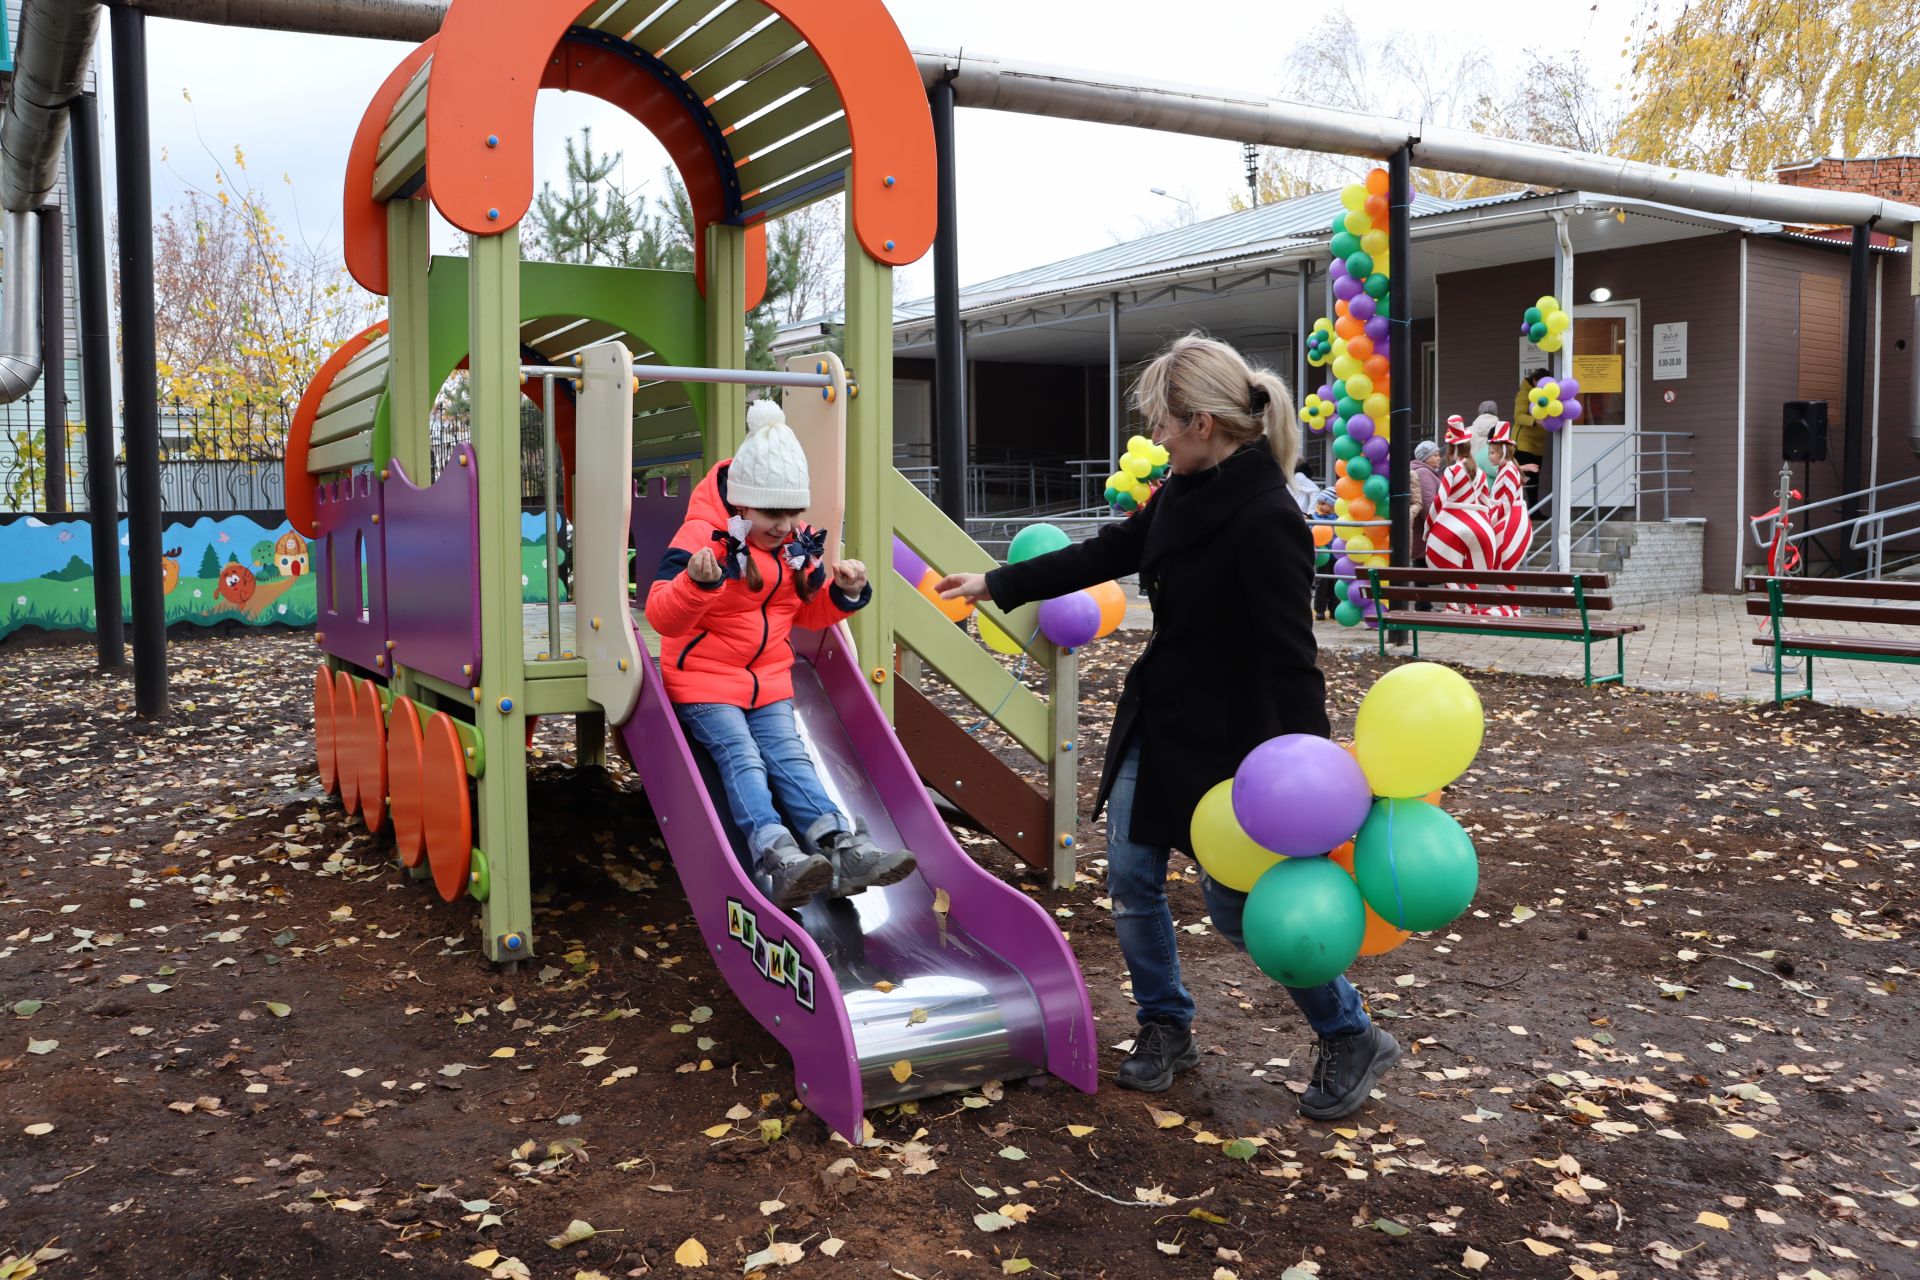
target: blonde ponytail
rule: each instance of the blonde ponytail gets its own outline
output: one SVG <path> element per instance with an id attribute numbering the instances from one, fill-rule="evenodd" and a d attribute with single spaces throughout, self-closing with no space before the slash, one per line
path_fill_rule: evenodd
<path id="1" fill-rule="evenodd" d="M 1234 347 L 1195 331 L 1177 340 L 1148 366 L 1135 386 L 1134 404 L 1148 423 L 1172 420 L 1184 424 L 1202 412 L 1208 414 L 1225 437 L 1238 445 L 1265 438 L 1283 472 L 1291 474 L 1300 453 L 1299 429 L 1291 394 L 1284 381 L 1270 369 L 1252 367 Z"/>

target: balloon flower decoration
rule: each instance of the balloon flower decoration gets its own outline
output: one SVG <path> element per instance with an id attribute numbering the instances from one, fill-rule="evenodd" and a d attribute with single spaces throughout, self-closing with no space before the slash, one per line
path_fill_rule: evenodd
<path id="1" fill-rule="evenodd" d="M 1246 757 L 1233 778 L 1214 786 L 1198 804 L 1191 823 L 1191 851 L 1210 878 L 1247 895 L 1242 931 L 1249 955 L 1265 974 L 1287 986 L 1314 987 L 1343 973 L 1357 957 L 1385 954 L 1414 933 L 1443 928 L 1466 910 L 1478 885 L 1477 857 L 1469 835 L 1439 805 L 1442 790 L 1462 774 L 1477 755 L 1484 732 L 1483 708 L 1469 681 L 1448 667 L 1412 662 L 1379 679 L 1361 702 L 1352 749 L 1312 735 L 1287 735 L 1264 742 Z"/>
<path id="2" fill-rule="evenodd" d="M 1124 618 L 1127 604 L 1124 589 L 1112 581 L 1042 602 L 1038 611 L 1038 631 L 1057 647 L 1071 651 L 1115 631 Z M 920 593 L 929 597 L 950 618 L 958 622 L 973 614 L 981 641 L 992 651 L 1014 657 L 1024 653 L 1023 642 L 1008 633 L 983 612 L 976 612 L 970 603 L 942 600 L 934 589 L 940 579 L 937 573 L 928 569 L 918 580 Z M 1018 563 L 1070 546 L 1071 539 L 1063 530 L 1047 522 L 1025 527 L 1010 541 L 1007 563 Z M 902 567 L 901 553 L 914 554 L 896 537 L 895 550 L 896 568 L 904 578 L 913 567 L 913 560 Z M 964 610 L 955 610 L 956 604 L 965 604 Z"/>
<path id="3" fill-rule="evenodd" d="M 1552 353 L 1560 351 L 1572 326 L 1572 318 L 1553 295 L 1543 295 L 1524 313 L 1520 331 L 1543 352 Z"/>
<path id="4" fill-rule="evenodd" d="M 1547 431 L 1558 431 L 1583 418 L 1584 408 L 1579 398 L 1580 388 L 1576 379 L 1569 377 L 1557 380 L 1549 377 L 1541 379 L 1533 389 L 1529 401 L 1533 418 Z"/>
<path id="5" fill-rule="evenodd" d="M 1363 569 L 1388 564 L 1386 528 L 1357 523 L 1377 519 L 1385 510 L 1390 486 L 1385 473 L 1389 455 L 1391 355 L 1388 173 L 1375 168 L 1363 182 L 1349 185 L 1341 191 L 1342 210 L 1333 220 L 1330 246 L 1335 316 L 1316 319 L 1305 344 L 1310 365 L 1329 369 L 1330 380 L 1305 397 L 1299 415 L 1310 431 L 1331 433 L 1338 521 L 1323 540 L 1316 528 L 1316 542 L 1339 578 L 1335 617 L 1345 627 L 1376 620 L 1380 605 L 1369 597 Z"/>
<path id="6" fill-rule="evenodd" d="M 1152 486 L 1164 478 L 1170 467 L 1168 450 L 1140 435 L 1133 435 L 1116 471 L 1108 480 L 1105 491 L 1105 499 L 1115 512 L 1130 514 L 1146 506 L 1153 493 Z"/>

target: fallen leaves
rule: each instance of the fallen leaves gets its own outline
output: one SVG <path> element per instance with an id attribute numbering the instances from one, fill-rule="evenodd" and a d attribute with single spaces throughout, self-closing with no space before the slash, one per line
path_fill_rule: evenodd
<path id="1" fill-rule="evenodd" d="M 673 1256 L 675 1263 L 683 1267 L 694 1268 L 706 1267 L 710 1258 L 706 1248 L 696 1237 L 689 1237 L 677 1248 Z"/>

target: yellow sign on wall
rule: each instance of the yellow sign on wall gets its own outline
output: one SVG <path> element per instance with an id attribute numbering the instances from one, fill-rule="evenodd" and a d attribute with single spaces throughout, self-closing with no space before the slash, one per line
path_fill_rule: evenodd
<path id="1" fill-rule="evenodd" d="M 1582 355 L 1575 354 L 1572 359 L 1572 373 L 1577 380 L 1583 394 L 1594 393 L 1620 393 L 1623 389 L 1623 375 L 1624 357 L 1618 354 Z"/>

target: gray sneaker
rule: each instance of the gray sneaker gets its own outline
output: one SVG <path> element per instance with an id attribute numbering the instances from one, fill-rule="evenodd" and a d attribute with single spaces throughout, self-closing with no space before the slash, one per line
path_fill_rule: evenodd
<path id="1" fill-rule="evenodd" d="M 762 893 L 781 908 L 797 908 L 834 882 L 834 864 L 820 854 L 803 852 L 790 834 L 784 832 L 758 859 L 754 879 Z"/>
<path id="2" fill-rule="evenodd" d="M 832 860 L 834 872 L 832 897 L 847 897 L 871 887 L 891 885 L 904 879 L 915 870 L 917 863 L 911 851 L 884 851 L 873 842 L 864 820 L 856 818 L 853 832 L 838 831 L 828 834 L 821 842 L 821 847 Z"/>
<path id="3" fill-rule="evenodd" d="M 1323 1121 L 1343 1118 L 1362 1107 L 1381 1076 L 1400 1058 L 1402 1050 L 1395 1038 L 1375 1025 L 1365 1031 L 1338 1037 L 1320 1037 L 1309 1087 L 1300 1099 L 1300 1112 L 1310 1118 Z"/>

